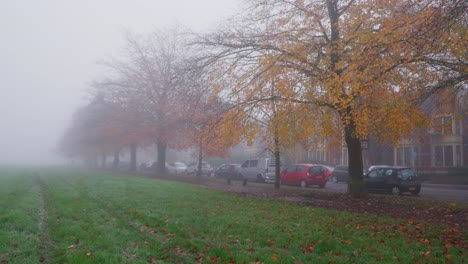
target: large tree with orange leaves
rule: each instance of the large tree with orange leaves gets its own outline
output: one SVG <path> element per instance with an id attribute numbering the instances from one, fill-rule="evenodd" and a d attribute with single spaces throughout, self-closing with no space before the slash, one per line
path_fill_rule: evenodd
<path id="1" fill-rule="evenodd" d="M 231 90 L 235 96 L 240 89 L 251 95 L 263 94 L 263 99 L 303 104 L 294 115 L 301 116 L 307 113 L 314 121 L 303 131 L 318 140 L 337 135 L 331 128 L 336 128 L 348 147 L 350 173 L 349 192 L 357 197 L 364 194 L 361 138 L 371 135 L 378 136 L 381 141 L 395 142 L 409 135 L 414 129 L 428 125 L 428 118 L 420 109 L 421 100 L 435 93 L 445 93 L 451 87 L 466 88 L 467 73 L 466 62 L 466 5 L 465 1 L 357 0 L 323 0 L 317 1 L 259 0 L 252 3 L 249 13 L 242 16 L 238 23 L 211 35 L 204 35 L 198 43 L 211 48 L 204 58 L 206 64 L 223 61 L 226 68 L 224 76 L 237 84 Z M 289 92 L 278 95 L 269 95 L 267 86 L 262 87 L 250 85 L 257 79 L 271 72 L 276 66 L 283 70 L 277 74 L 288 82 Z M 259 100 L 253 96 L 242 99 L 245 107 L 245 102 Z"/>
<path id="2" fill-rule="evenodd" d="M 185 128 L 182 133 L 185 141 L 184 143 L 185 147 L 194 147 L 196 150 L 196 156 L 198 161 L 197 176 L 201 176 L 201 168 L 202 160 L 206 157 L 226 157 L 230 148 L 238 143 L 240 139 L 240 135 L 239 131 L 225 131 L 226 124 L 232 122 L 226 114 L 231 106 L 215 95 L 217 93 L 205 94 L 200 89 L 197 96 L 193 96 L 188 115 L 188 119 L 184 121 L 183 125 Z"/>

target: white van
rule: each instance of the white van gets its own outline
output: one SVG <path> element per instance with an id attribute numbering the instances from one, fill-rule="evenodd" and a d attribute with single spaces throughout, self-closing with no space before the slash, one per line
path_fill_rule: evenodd
<path id="1" fill-rule="evenodd" d="M 255 159 L 250 159 L 245 161 L 241 166 L 239 172 L 242 178 L 242 179 L 251 181 L 264 182 L 271 182 L 271 183 L 275 181 L 275 158 L 257 158 Z M 282 169 L 280 167 L 280 172 Z"/>

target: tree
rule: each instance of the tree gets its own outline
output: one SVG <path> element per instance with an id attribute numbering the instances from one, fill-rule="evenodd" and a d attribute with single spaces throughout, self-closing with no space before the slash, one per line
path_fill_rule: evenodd
<path id="1" fill-rule="evenodd" d="M 179 121 L 184 118 L 188 87 L 183 70 L 186 55 L 189 49 L 185 46 L 183 37 L 178 28 L 173 28 L 165 30 L 157 30 L 148 35 L 128 35 L 124 59 L 109 61 L 103 64 L 112 70 L 112 74 L 95 83 L 95 87 L 101 92 L 104 92 L 113 103 L 130 112 L 136 112 L 145 117 L 141 129 L 144 130 L 140 133 L 156 144 L 158 157 L 157 168 L 158 172 L 165 172 L 166 151 L 169 144 L 176 146 Z"/>
<path id="2" fill-rule="evenodd" d="M 187 147 L 196 146 L 198 151 L 197 154 L 198 166 L 197 170 L 198 176 L 201 176 L 202 169 L 201 169 L 203 157 L 224 157 L 228 154 L 228 150 L 240 141 L 240 135 L 234 131 L 227 131 L 223 130 L 223 124 L 227 124 L 232 121 L 226 119 L 226 114 L 228 111 L 230 106 L 224 102 L 214 93 L 208 96 L 203 96 L 203 92 L 202 95 L 191 107 L 191 111 L 190 120 L 184 124 L 187 126 L 185 133 L 187 140 Z"/>
<path id="3" fill-rule="evenodd" d="M 445 45 L 457 36 L 450 31 L 461 23 L 453 23 L 466 13 L 454 10 L 461 8 L 466 11 L 466 5 L 461 1 L 424 1 L 390 0 L 386 1 L 356 0 L 289 1 L 285 0 L 257 0 L 251 5 L 249 14 L 241 19 L 240 25 L 235 25 L 210 35 L 204 35 L 198 43 L 209 48 L 210 52 L 202 60 L 208 65 L 216 61 L 226 63 L 224 75 L 237 77 L 239 85 L 235 86 L 244 88 L 276 67 L 287 71 L 290 92 L 273 96 L 263 93 L 264 99 L 298 103 L 306 106 L 296 108 L 295 115 L 299 116 L 310 115 L 317 121 L 309 123 L 308 132 L 317 140 L 338 135 L 330 129 L 338 126 L 337 130 L 348 147 L 350 180 L 348 190 L 354 197 L 364 194 L 361 138 L 376 135 L 381 141 L 394 142 L 410 135 L 414 129 L 428 125 L 428 119 L 418 106 L 418 101 L 439 86 L 445 88 L 450 84 L 466 82 L 466 68 L 459 72 L 445 65 L 442 70 L 443 60 L 435 66 L 435 58 L 447 58 L 446 52 L 453 51 L 451 59 L 459 58 L 463 42 Z M 238 90 L 234 89 L 230 93 L 237 95 Z M 466 62 L 466 56 L 460 60 Z"/>
<path id="4" fill-rule="evenodd" d="M 90 103 L 77 110 L 73 117 L 71 125 L 65 132 L 59 144 L 59 148 L 61 153 L 71 158 L 83 158 L 88 165 L 97 166 L 99 155 L 102 159 L 101 166 L 105 166 L 107 157 L 111 152 L 114 156 L 113 167 L 116 168 L 119 164 L 119 156 L 122 149 L 130 145 L 134 139 L 129 131 L 128 120 L 124 119 L 118 109 L 106 103 L 102 96 L 96 96 Z"/>

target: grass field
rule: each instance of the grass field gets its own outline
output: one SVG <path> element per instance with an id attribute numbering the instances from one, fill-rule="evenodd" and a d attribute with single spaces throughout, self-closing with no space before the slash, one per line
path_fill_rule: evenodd
<path id="1" fill-rule="evenodd" d="M 296 263 L 464 263 L 468 258 L 466 249 L 457 248 L 444 238 L 451 235 L 454 239 L 467 236 L 466 230 L 455 230 L 448 227 L 372 215 L 356 214 L 303 206 L 294 203 L 248 198 L 187 184 L 130 176 L 73 170 L 34 170 L 2 169 L 0 175 L 0 263 Z"/>

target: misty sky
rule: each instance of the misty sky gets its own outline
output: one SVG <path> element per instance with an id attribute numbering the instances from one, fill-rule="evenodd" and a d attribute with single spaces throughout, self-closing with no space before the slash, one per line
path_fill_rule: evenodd
<path id="1" fill-rule="evenodd" d="M 104 69 L 95 62 L 117 55 L 124 44 L 123 37 L 125 31 L 140 33 L 146 33 L 155 28 L 168 27 L 177 23 L 195 30 L 205 30 L 215 27 L 217 23 L 235 13 L 239 1 L 233 0 L 82 0 L 78 1 L 66 0 L 16 0 L 3 1 L 0 10 L 0 89 L 1 93 L 0 108 L 0 164 L 46 164 L 57 163 L 63 161 L 54 152 L 58 141 L 65 128 L 69 125 L 73 112 L 85 102 L 89 83 Z"/>

